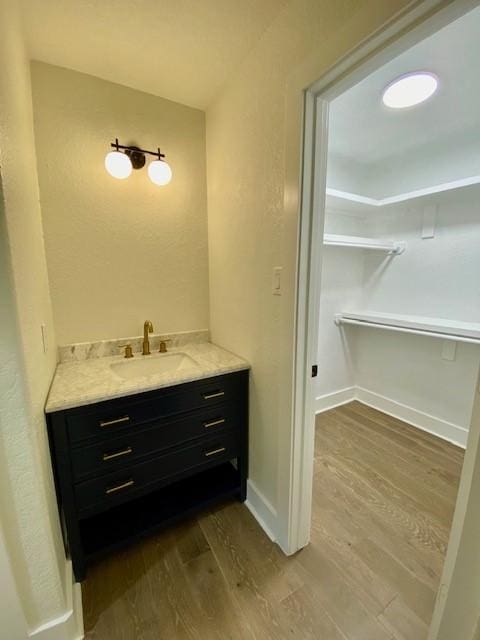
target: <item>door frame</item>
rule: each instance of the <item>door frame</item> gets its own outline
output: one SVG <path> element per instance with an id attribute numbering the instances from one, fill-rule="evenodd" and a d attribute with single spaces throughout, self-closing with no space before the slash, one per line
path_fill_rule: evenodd
<path id="1" fill-rule="evenodd" d="M 311 377 L 312 365 L 317 363 L 321 268 L 322 260 L 328 137 L 328 107 L 333 99 L 401 53 L 479 5 L 477 0 L 427 0 L 415 3 L 406 11 L 342 59 L 324 75 L 304 90 L 303 128 L 299 190 L 300 204 L 296 282 L 296 297 L 293 402 L 293 430 L 290 455 L 291 468 L 287 533 L 282 547 L 286 553 L 294 553 L 308 544 L 310 537 L 312 502 L 315 416 L 315 378 Z M 451 531 L 461 526 L 463 519 L 457 507 Z M 445 565 L 450 565 L 458 550 L 450 544 Z M 463 473 L 460 491 L 468 493 L 470 486 Z M 438 599 L 433 619 L 438 621 L 441 607 Z M 474 438 L 470 438 L 467 451 L 472 441 L 472 457 L 476 454 L 477 446 L 473 446 Z M 459 493 L 458 505 L 462 501 Z"/>

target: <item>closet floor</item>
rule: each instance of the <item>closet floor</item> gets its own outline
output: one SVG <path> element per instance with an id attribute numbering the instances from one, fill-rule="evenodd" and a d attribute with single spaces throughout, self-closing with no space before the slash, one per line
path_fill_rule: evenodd
<path id="1" fill-rule="evenodd" d="M 317 416 L 312 535 L 310 545 L 289 559 L 268 539 L 244 505 L 230 503 L 103 560 L 91 569 L 83 586 L 85 637 L 89 640 L 290 640 L 422 640 L 426 638 L 447 544 L 464 453 L 458 448 L 355 401 Z"/>

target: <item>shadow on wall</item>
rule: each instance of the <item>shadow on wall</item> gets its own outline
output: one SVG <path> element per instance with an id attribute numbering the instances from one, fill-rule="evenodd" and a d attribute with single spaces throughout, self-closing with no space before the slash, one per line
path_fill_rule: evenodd
<path id="1" fill-rule="evenodd" d="M 0 518 L 17 583 L 27 585 L 29 580 L 28 569 L 21 544 L 20 527 L 16 510 L 12 507 L 14 491 L 13 485 L 14 481 L 11 471 L 11 462 L 15 460 L 15 473 L 21 475 L 32 472 L 29 458 L 22 454 L 22 450 L 27 451 L 29 447 L 23 442 L 27 438 L 28 424 L 25 412 L 25 400 L 23 387 L 17 322 L 9 256 L 9 250 L 4 211 L 3 191 L 0 182 L 0 357 L 0 430 Z M 17 455 L 11 450 L 13 446 Z"/>

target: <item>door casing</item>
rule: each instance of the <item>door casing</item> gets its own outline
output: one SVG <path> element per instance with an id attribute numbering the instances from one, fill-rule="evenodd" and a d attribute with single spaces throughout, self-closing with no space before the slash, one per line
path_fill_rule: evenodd
<path id="1" fill-rule="evenodd" d="M 315 414 L 314 381 L 311 376 L 311 368 L 317 361 L 321 271 L 325 206 L 328 136 L 328 105 L 333 99 L 401 53 L 479 5 L 479 1 L 467 0 L 426 0 L 422 2 L 414 2 L 379 31 L 343 58 L 322 77 L 309 84 L 305 81 L 315 64 L 310 63 L 308 68 L 300 69 L 287 86 L 287 119 L 286 142 L 287 156 L 294 154 L 298 141 L 298 123 L 302 128 L 301 164 L 287 163 L 285 189 L 285 207 L 295 206 L 295 198 L 291 197 L 292 186 L 297 182 L 300 213 L 298 232 L 298 252 L 296 281 L 295 330 L 292 434 L 287 434 L 280 448 L 280 467 L 285 478 L 283 486 L 280 478 L 279 519 L 279 543 L 286 554 L 293 554 L 308 544 L 310 537 L 312 499 Z M 466 498 L 469 494 L 474 474 L 474 462 L 480 455 L 480 409 L 474 413 L 450 541 L 444 571 L 428 640 L 438 640 L 449 589 L 448 574 L 453 574 L 466 515 Z M 295 102 L 299 90 L 303 90 L 303 114 L 296 113 Z M 480 406 L 480 394 L 475 401 Z"/>

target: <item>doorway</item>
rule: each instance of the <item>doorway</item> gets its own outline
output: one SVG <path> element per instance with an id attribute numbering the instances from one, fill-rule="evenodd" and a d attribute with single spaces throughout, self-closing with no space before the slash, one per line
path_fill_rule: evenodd
<path id="1" fill-rule="evenodd" d="M 404 133 L 397 131 L 396 154 L 378 156 L 377 169 L 362 156 L 369 144 L 375 148 L 375 137 L 366 124 L 366 112 L 356 114 L 351 105 L 360 105 L 362 91 L 381 99 L 385 76 L 396 70 L 392 65 L 422 48 L 440 62 L 464 62 L 457 46 L 446 50 L 445 61 L 439 58 L 432 41 L 444 38 L 437 46 L 446 49 L 445 37 L 452 38 L 454 30 L 459 44 L 467 46 L 466 25 L 475 32 L 475 10 L 459 20 L 472 6 L 457 2 L 371 57 L 367 61 L 333 73 L 313 87 L 306 97 L 303 214 L 309 216 L 310 230 L 300 255 L 309 264 L 304 312 L 299 325 L 299 344 L 306 344 L 306 358 L 298 360 L 306 373 L 313 361 L 318 364 L 319 378 L 305 379 L 303 411 L 307 422 L 316 411 L 324 411 L 345 404 L 344 417 L 330 413 L 330 420 L 353 420 L 345 411 L 363 412 L 364 419 L 383 424 L 383 438 L 389 417 L 395 428 L 428 439 L 427 431 L 434 435 L 431 442 L 446 447 L 447 458 L 458 455 L 446 441 L 465 447 L 470 436 L 467 455 L 476 456 L 476 420 L 469 433 L 478 372 L 478 306 L 474 303 L 476 288 L 467 288 L 468 267 L 463 278 L 454 270 L 461 265 L 448 255 L 448 247 L 457 247 L 464 258 L 469 251 L 474 265 L 476 251 L 460 247 L 476 218 L 472 206 L 479 188 L 473 164 L 468 166 L 468 142 L 479 122 L 469 121 L 470 130 L 449 132 L 459 142 L 457 159 L 450 139 L 443 154 L 439 151 L 440 133 L 426 118 L 414 141 L 420 138 L 437 160 L 444 159 L 442 176 L 439 163 L 428 162 L 429 175 L 421 175 L 422 156 Z M 309 536 L 309 475 L 312 471 L 305 466 L 300 507 L 300 540 Z M 426 281 L 427 276 L 439 275 L 439 265 L 446 270 L 435 295 L 435 283 Z M 411 57 L 406 72 L 426 67 Z M 342 446 L 351 445 L 360 436 L 353 432 L 349 440 L 344 431 Z M 454 529 L 462 526 L 462 514 L 457 505 Z M 304 448 L 313 447 L 313 434 L 305 433 Z M 447 566 L 453 567 L 456 552 L 451 546 Z M 401 145 L 411 154 L 408 163 L 401 159 Z M 464 470 L 460 493 L 468 488 L 468 479 Z M 391 144 L 384 129 L 378 140 Z M 370 126 L 380 128 L 381 122 L 373 116 Z M 394 155 L 398 162 L 396 170 L 387 158 Z M 364 142 L 355 148 L 355 134 Z M 331 140 L 327 158 L 326 145 L 327 133 Z M 457 100 L 461 96 L 458 84 L 454 90 Z M 382 82 L 373 90 L 372 79 Z M 436 613 L 442 607 L 443 589 Z M 457 216 L 452 219 L 452 207 L 456 208 Z M 403 293 L 395 288 L 403 283 Z M 393 393 L 385 391 L 389 383 Z M 410 245 L 405 241 L 410 232 Z"/>

